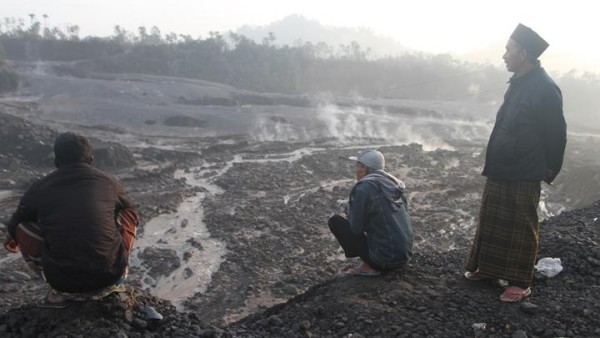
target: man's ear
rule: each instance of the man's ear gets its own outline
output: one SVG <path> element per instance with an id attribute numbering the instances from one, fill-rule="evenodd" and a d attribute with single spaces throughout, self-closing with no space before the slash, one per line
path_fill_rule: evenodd
<path id="1" fill-rule="evenodd" d="M 527 51 L 523 48 L 522 50 L 521 48 L 521 61 L 523 62 L 529 58 Z"/>
<path id="2" fill-rule="evenodd" d="M 92 156 L 91 154 L 87 162 L 88 164 L 92 164 L 92 163 L 94 159 L 93 153 Z"/>

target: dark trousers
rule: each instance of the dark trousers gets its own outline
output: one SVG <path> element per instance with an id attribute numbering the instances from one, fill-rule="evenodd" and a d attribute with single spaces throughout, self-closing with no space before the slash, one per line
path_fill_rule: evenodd
<path id="1" fill-rule="evenodd" d="M 362 234 L 357 235 L 351 231 L 349 221 L 345 218 L 339 215 L 334 215 L 329 219 L 328 224 L 331 232 L 332 232 L 343 249 L 346 257 L 350 258 L 355 257 L 359 257 L 372 268 L 378 270 L 382 270 L 380 266 L 372 261 L 369 256 L 368 244 L 366 235 Z"/>

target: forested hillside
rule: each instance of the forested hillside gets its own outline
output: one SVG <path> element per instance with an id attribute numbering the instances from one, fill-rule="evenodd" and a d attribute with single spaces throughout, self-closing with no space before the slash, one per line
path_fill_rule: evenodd
<path id="1" fill-rule="evenodd" d="M 12 91 L 16 89 L 18 82 L 17 76 L 15 72 L 10 69 L 6 64 L 4 57 L 4 53 L 1 44 L 0 46 L 0 93 Z"/>
<path id="2" fill-rule="evenodd" d="M 377 58 L 371 56 L 369 48 L 363 48 L 357 41 L 347 45 L 331 46 L 323 42 L 317 43 L 307 42 L 293 46 L 279 44 L 275 35 L 271 32 L 259 43 L 244 36 L 231 32 L 225 34 L 212 32 L 205 38 L 173 33 L 163 34 L 158 27 L 139 27 L 138 32 L 130 32 L 116 25 L 113 36 L 79 38 L 79 26 L 68 26 L 65 31 L 55 27 L 46 27 L 32 15 L 27 25 L 24 20 L 6 19 L 0 27 L 0 45 L 3 45 L 8 59 L 18 61 L 55 61 L 70 62 L 69 67 L 62 70 L 71 76 L 88 77 L 95 73 L 141 73 L 199 79 L 227 84 L 238 88 L 261 92 L 273 92 L 291 94 L 327 94 L 348 96 L 432 100 L 477 101 L 481 102 L 498 101 L 502 98 L 510 74 L 504 69 L 488 65 L 470 63 L 454 59 L 448 55 L 433 55 L 411 52 L 400 55 Z M 600 80 L 597 74 L 568 74 L 554 76 L 565 95 L 565 110 L 569 119 L 579 126 L 595 127 L 600 116 L 600 97 L 594 94 L 600 91 Z"/>

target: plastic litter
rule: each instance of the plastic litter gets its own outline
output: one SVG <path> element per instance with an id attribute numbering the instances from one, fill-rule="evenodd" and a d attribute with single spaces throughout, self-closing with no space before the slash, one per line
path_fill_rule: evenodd
<path id="1" fill-rule="evenodd" d="M 486 323 L 474 323 L 473 325 L 472 323 L 472 328 L 476 330 L 480 330 L 484 331 L 486 328 Z"/>
<path id="2" fill-rule="evenodd" d="M 145 305 L 145 312 L 147 320 L 158 321 L 159 321 L 163 320 L 163 316 L 152 307 L 147 305 L 146 307 Z"/>
<path id="3" fill-rule="evenodd" d="M 477 338 L 485 336 L 486 327 L 486 323 L 475 323 L 471 325 L 474 330 L 474 337 Z"/>
<path id="4" fill-rule="evenodd" d="M 504 287 L 508 287 L 509 283 L 507 280 L 501 279 L 499 279 L 496 281 L 499 286 Z"/>
<path id="5" fill-rule="evenodd" d="M 536 270 L 545 276 L 551 278 L 555 276 L 563 270 L 560 258 L 545 257 L 539 260 L 537 264 L 534 266 Z"/>

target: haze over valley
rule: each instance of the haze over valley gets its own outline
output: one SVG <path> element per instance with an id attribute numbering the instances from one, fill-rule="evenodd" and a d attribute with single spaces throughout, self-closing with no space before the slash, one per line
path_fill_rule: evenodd
<path id="1" fill-rule="evenodd" d="M 484 179 L 481 175 L 487 142 L 510 75 L 502 65 L 465 61 L 457 56 L 420 51 L 362 27 L 333 28 L 296 14 L 266 25 L 239 25 L 237 31 L 213 32 L 203 37 L 163 32 L 150 24 L 133 31 L 118 25 L 108 36 L 83 36 L 72 24 L 65 29 L 49 25 L 39 14 L 19 21 L 5 20 L 0 27 L 0 84 L 4 87 L 0 101 L 0 222 L 6 224 L 25 188 L 52 169 L 52 140 L 61 131 L 77 131 L 93 139 L 96 165 L 119 176 L 140 212 L 141 224 L 131 260 L 130 293 L 166 314 L 162 325 L 149 320 L 143 325 L 119 305 L 94 305 L 89 312 L 113 320 L 81 319 L 93 327 L 107 328 L 106 334 L 219 337 L 402 336 L 472 336 L 474 323 L 488 322 L 488 335 L 509 337 L 520 330 L 538 336 L 578 336 L 600 334 L 596 267 L 600 253 L 591 243 L 598 241 L 597 201 L 600 188 L 600 80 L 593 71 L 556 71 L 553 76 L 564 93 L 568 140 L 563 170 L 553 185 L 544 185 L 539 213 L 545 225 L 543 255 L 562 255 L 566 271 L 556 279 L 536 277 L 540 310 L 524 315 L 518 307 L 500 306 L 496 294 L 480 285 L 469 286 L 460 278 L 476 224 Z M 346 158 L 374 148 L 385 153 L 388 171 L 405 181 L 415 235 L 415 260 L 405 269 L 372 281 L 339 279 L 339 272 L 349 264 L 327 227 L 327 218 L 343 209 L 354 181 L 354 163 Z M 48 329 L 78 333 L 77 323 L 41 315 L 29 305 L 46 291 L 42 282 L 32 277 L 19 257 L 2 252 L 0 256 L 2 305 L 0 331 L 15 337 Z M 24 317 L 41 318 L 29 327 Z M 563 251 L 573 241 L 580 244 Z"/>

